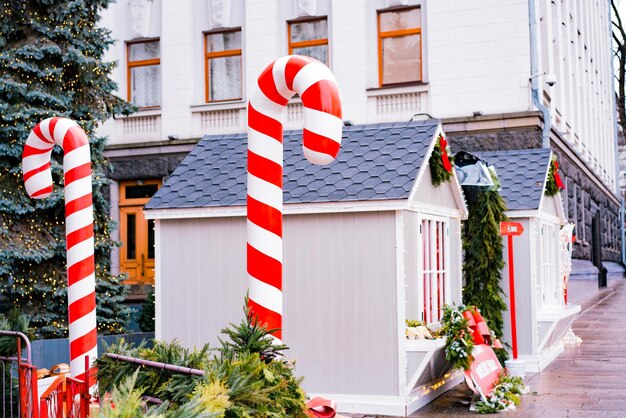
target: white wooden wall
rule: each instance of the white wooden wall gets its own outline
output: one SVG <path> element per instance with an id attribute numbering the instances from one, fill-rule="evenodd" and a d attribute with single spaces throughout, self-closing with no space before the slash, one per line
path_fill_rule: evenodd
<path id="1" fill-rule="evenodd" d="M 537 339 L 536 330 L 536 320 L 537 316 L 536 305 L 536 293 L 538 276 L 540 271 L 537 267 L 536 253 L 534 249 L 537 247 L 535 227 L 536 221 L 529 218 L 512 218 L 511 220 L 522 224 L 524 231 L 521 236 L 513 237 L 516 308 L 517 337 L 518 353 L 532 355 L 536 354 Z M 505 293 L 504 298 L 510 310 L 508 243 L 507 237 L 503 237 L 505 265 L 502 275 L 501 286 Z M 511 332 L 510 311 L 505 311 L 504 316 L 504 325 L 505 331 L 504 342 L 511 343 Z"/>
<path id="2" fill-rule="evenodd" d="M 370 212 L 338 214 L 285 216 L 284 233 L 284 340 L 291 348 L 286 355 L 297 359 L 296 372 L 305 377 L 304 388 L 310 392 L 370 395 L 399 395 L 396 285 L 395 212 Z M 216 345 L 219 332 L 228 322 L 239 322 L 243 315 L 241 308 L 246 289 L 245 218 L 225 218 L 177 220 L 160 220 L 158 229 L 157 268 L 157 337 L 166 340 L 177 338 L 186 346 L 199 346 L 206 342 Z"/>

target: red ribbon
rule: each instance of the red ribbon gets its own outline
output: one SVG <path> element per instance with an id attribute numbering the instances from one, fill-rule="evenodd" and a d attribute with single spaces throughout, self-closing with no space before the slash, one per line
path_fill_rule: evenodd
<path id="1" fill-rule="evenodd" d="M 441 150 L 442 156 L 442 161 L 444 169 L 448 172 L 452 172 L 452 166 L 447 153 L 447 142 L 443 135 L 439 135 L 439 145 Z"/>
<path id="2" fill-rule="evenodd" d="M 565 186 L 561 179 L 559 174 L 558 172 L 559 166 L 558 161 L 555 160 L 553 163 L 554 165 L 554 179 L 556 184 L 559 189 L 565 189 Z"/>
<path id="3" fill-rule="evenodd" d="M 475 345 L 485 344 L 486 343 L 490 345 L 494 348 L 503 348 L 503 346 L 499 339 L 491 340 L 491 333 L 484 319 L 477 309 L 464 311 L 463 316 L 468 322 L 468 327 L 471 332 L 473 341 Z"/>
<path id="4" fill-rule="evenodd" d="M 320 397 L 316 397 L 309 401 L 306 405 L 308 409 L 308 416 L 315 418 L 331 418 L 336 417 L 336 405 L 334 401 L 330 400 Z"/>

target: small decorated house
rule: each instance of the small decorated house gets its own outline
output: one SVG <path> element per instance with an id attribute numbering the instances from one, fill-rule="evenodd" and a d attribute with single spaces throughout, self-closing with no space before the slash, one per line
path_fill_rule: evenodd
<path id="1" fill-rule="evenodd" d="M 525 361 L 525 372 L 537 372 L 543 369 L 564 350 L 562 339 L 580 311 L 580 306 L 566 304 L 564 298 L 563 268 L 561 254 L 560 229 L 566 222 L 560 193 L 549 196 L 546 190 L 553 153 L 548 149 L 530 149 L 476 153 L 477 156 L 494 166 L 501 183 L 500 193 L 508 208 L 507 215 L 511 221 L 521 223 L 524 229 L 522 235 L 513 238 L 517 334 L 519 359 Z M 511 342 L 511 331 L 510 312 L 505 312 L 505 341 Z M 503 289 L 509 298 L 508 264 L 503 273 Z M 508 244 L 505 238 L 505 259 L 508 263 Z"/>
<path id="2" fill-rule="evenodd" d="M 461 302 L 461 220 L 467 216 L 464 198 L 456 176 L 434 188 L 428 161 L 442 131 L 439 121 L 428 121 L 344 127 L 342 147 L 337 160 L 327 166 L 312 166 L 303 158 L 300 131 L 284 133 L 284 202 L 283 340 L 290 348 L 286 356 L 296 359 L 296 373 L 304 377 L 303 385 L 308 394 L 325 396 L 338 402 L 339 411 L 406 416 L 462 380 L 462 372 L 452 371 L 444 356 L 444 340 L 407 340 L 405 334 L 407 318 L 436 323 L 440 318 L 443 304 Z M 243 316 L 242 307 L 248 283 L 246 271 L 246 134 L 204 136 L 147 205 L 145 217 L 156 220 L 156 336 L 165 340 L 179 339 L 185 346 L 198 346 L 208 341 L 216 345 L 222 328 L 230 322 L 238 322 Z"/>

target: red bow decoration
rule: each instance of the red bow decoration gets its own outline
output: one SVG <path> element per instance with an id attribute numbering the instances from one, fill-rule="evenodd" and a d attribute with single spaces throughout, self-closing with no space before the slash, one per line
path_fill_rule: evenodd
<path id="1" fill-rule="evenodd" d="M 477 309 L 464 311 L 463 316 L 468 322 L 468 327 L 472 334 L 473 341 L 475 345 L 488 344 L 493 348 L 500 349 L 504 347 L 498 338 L 491 340 L 491 333 L 484 319 Z"/>
<path id="2" fill-rule="evenodd" d="M 334 401 L 330 400 L 320 397 L 316 397 L 309 401 L 306 405 L 308 409 L 308 416 L 315 418 L 331 418 L 336 417 L 336 405 Z"/>
<path id="3" fill-rule="evenodd" d="M 442 161 L 444 169 L 448 172 L 452 172 L 452 166 L 449 157 L 447 153 L 447 141 L 442 134 L 439 137 L 439 145 L 441 150 L 442 156 Z"/>
<path id="4" fill-rule="evenodd" d="M 553 162 L 554 166 L 554 179 L 556 184 L 559 189 L 565 189 L 565 186 L 561 179 L 559 174 L 558 172 L 559 166 L 558 161 L 554 160 Z"/>

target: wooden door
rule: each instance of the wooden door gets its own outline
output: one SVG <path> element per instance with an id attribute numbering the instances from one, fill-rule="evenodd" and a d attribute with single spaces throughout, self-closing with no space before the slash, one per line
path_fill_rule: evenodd
<path id="1" fill-rule="evenodd" d="M 135 285 L 149 285 L 154 284 L 155 251 L 154 246 L 154 221 L 145 219 L 143 212 L 143 207 L 160 186 L 160 180 L 138 181 L 124 182 L 120 184 L 120 236 L 122 243 L 120 250 L 120 271 L 127 276 L 126 284 Z"/>

